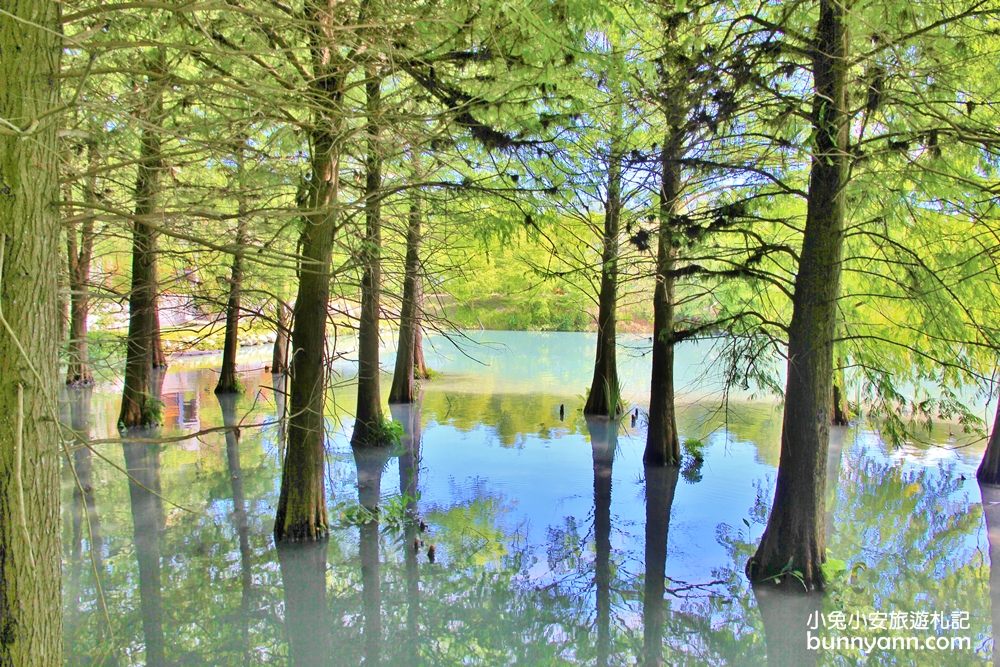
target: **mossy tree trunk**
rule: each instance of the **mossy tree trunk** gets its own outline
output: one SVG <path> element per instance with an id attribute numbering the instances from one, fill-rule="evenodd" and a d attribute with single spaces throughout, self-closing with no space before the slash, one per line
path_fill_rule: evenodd
<path id="1" fill-rule="evenodd" d="M 996 485 L 1000 484 L 1000 397 L 998 397 L 997 409 L 992 428 L 991 434 L 980 465 L 977 471 L 977 478 L 981 483 Z"/>
<path id="2" fill-rule="evenodd" d="M 94 238 L 95 207 L 97 202 L 97 170 L 99 163 L 97 140 L 92 137 L 87 142 L 88 171 L 84 180 L 83 203 L 83 217 L 79 225 L 73 222 L 68 225 L 67 236 L 68 271 L 70 295 L 70 317 L 68 358 L 66 384 L 75 387 L 93 385 L 93 376 L 90 367 L 87 341 L 89 306 L 89 284 Z"/>
<path id="3" fill-rule="evenodd" d="M 58 115 L 44 116 L 60 103 L 60 3 L 35 0 L 7 0 L 0 21 L 0 119 L 30 133 L 22 137 L 5 128 L 0 134 L 0 312 L 8 325 L 0 328 L 0 665 L 15 667 L 62 664 L 59 480 L 60 442 L 55 415 L 57 399 L 60 316 L 58 278 L 62 255 L 60 244 L 57 127 Z"/>
<path id="4" fill-rule="evenodd" d="M 416 348 L 419 326 L 419 292 L 420 270 L 421 212 L 419 194 L 414 192 L 411 199 L 407 230 L 403 293 L 400 315 L 397 352 L 392 383 L 389 395 L 389 403 L 411 403 L 415 400 L 417 371 L 416 364 Z"/>
<path id="5" fill-rule="evenodd" d="M 290 396 L 286 454 L 283 461 L 281 486 L 274 530 L 276 542 L 324 540 L 328 534 L 324 481 L 325 388 L 326 380 L 326 322 L 330 290 L 332 246 L 338 219 L 335 209 L 339 187 L 343 87 L 346 67 L 338 58 L 335 46 L 338 36 L 335 14 L 318 2 L 308 2 L 306 8 L 311 30 L 311 52 L 315 78 L 309 92 L 315 113 L 310 139 L 312 176 L 300 205 L 303 210 L 303 228 L 300 238 L 300 259 L 297 294 L 293 315 Z"/>
<path id="6" fill-rule="evenodd" d="M 620 223 L 622 203 L 621 198 L 621 167 L 622 157 L 619 137 L 613 137 L 608 157 L 608 177 L 602 243 L 601 278 L 598 305 L 597 342 L 593 376 L 587 401 L 583 409 L 584 414 L 609 417 L 614 415 L 619 407 L 619 385 L 616 356 L 616 320 Z"/>
<path id="7" fill-rule="evenodd" d="M 140 149 L 135 190 L 135 219 L 133 223 L 132 267 L 131 286 L 129 297 L 129 318 L 124 385 L 118 425 L 127 428 L 151 426 L 156 422 L 158 410 L 150 399 L 150 378 L 152 369 L 164 365 L 163 360 L 156 357 L 163 354 L 159 339 L 159 323 L 157 313 L 157 296 L 158 284 L 156 268 L 157 232 L 147 223 L 156 213 L 160 186 L 159 181 L 163 165 L 159 132 L 164 117 L 163 90 L 165 73 L 165 55 L 160 47 L 149 64 L 145 95 L 137 115 L 147 120 L 140 137 Z"/>
<path id="8" fill-rule="evenodd" d="M 822 0 L 813 59 L 815 90 L 812 119 L 816 137 L 809 182 L 806 224 L 794 289 L 792 318 L 789 329 L 787 378 L 780 458 L 774 499 L 769 519 L 756 553 L 747 566 L 748 577 L 759 583 L 789 569 L 798 571 L 807 589 L 823 588 L 822 565 L 825 559 L 825 489 L 833 374 L 833 347 L 843 239 L 844 195 L 847 173 L 848 126 L 846 111 L 847 42 L 844 6 L 840 0 Z M 792 586 L 802 587 L 790 577 L 781 578 Z"/>
<path id="9" fill-rule="evenodd" d="M 681 181 L 682 138 L 679 132 L 673 131 L 666 136 L 661 155 L 661 180 L 659 200 L 656 271 L 653 303 L 654 309 L 649 415 L 646 445 L 643 459 L 645 464 L 652 466 L 679 466 L 681 461 L 680 447 L 676 421 L 674 378 L 675 325 L 674 302 L 674 273 L 676 258 L 674 222 Z M 668 113 L 668 118 L 673 118 L 673 113 Z"/>
<path id="10" fill-rule="evenodd" d="M 367 70 L 368 80 L 365 87 L 367 102 L 367 147 L 365 185 L 365 208 L 366 230 L 360 253 L 363 269 L 361 285 L 361 310 L 358 335 L 359 355 L 356 418 L 351 444 L 368 446 L 385 444 L 382 425 L 383 415 L 381 407 L 379 353 L 379 316 L 381 281 L 381 212 L 382 148 L 380 143 L 381 81 L 372 67 Z"/>
<path id="11" fill-rule="evenodd" d="M 223 356 L 219 379 L 214 393 L 239 393 L 243 389 L 236 372 L 241 302 L 241 291 L 243 279 L 243 255 L 247 240 L 247 214 L 245 200 L 241 192 L 243 178 L 245 142 L 239 140 L 236 156 L 238 204 L 237 209 L 237 225 L 229 285 L 229 292 L 227 301 Z"/>

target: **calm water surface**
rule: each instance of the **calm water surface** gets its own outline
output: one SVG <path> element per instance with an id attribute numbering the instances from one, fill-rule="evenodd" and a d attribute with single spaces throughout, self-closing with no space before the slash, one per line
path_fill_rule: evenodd
<path id="1" fill-rule="evenodd" d="M 218 356 L 175 359 L 162 380 L 164 427 L 131 440 L 76 449 L 63 475 L 66 644 L 70 664 L 231 665 L 252 664 L 357 665 L 641 664 L 661 657 L 665 664 L 928 664 L 985 664 L 992 659 L 991 611 L 1000 611 L 1000 572 L 992 574 L 987 522 L 1000 532 L 1000 495 L 983 497 L 973 477 L 984 444 L 958 447 L 945 426 L 925 443 L 892 448 L 861 427 L 835 434 L 829 468 L 828 554 L 846 569 L 823 599 L 756 598 L 742 573 L 766 522 L 778 457 L 781 412 L 774 403 L 734 394 L 722 405 L 719 353 L 710 343 L 687 344 L 678 353 L 681 439 L 702 442 L 700 461 L 691 447 L 680 472 L 645 470 L 642 466 L 649 360 L 643 338 L 624 339 L 620 358 L 624 396 L 640 410 L 635 423 L 587 422 L 580 413 L 591 372 L 593 335 L 489 332 L 472 334 L 460 351 L 440 336 L 429 338 L 428 362 L 440 375 L 424 384 L 421 403 L 391 410 L 404 429 L 399 448 L 354 454 L 349 444 L 353 396 L 350 344 L 344 344 L 328 412 L 328 497 L 333 534 L 325 547 L 276 552 L 270 535 L 280 480 L 283 402 L 264 366 L 270 350 L 242 350 L 245 396 L 222 404 L 214 394 Z M 94 439 L 115 437 L 121 379 L 111 379 L 86 392 L 72 392 L 65 405 L 65 421 Z M 968 647 L 945 651 L 849 646 L 804 652 L 804 640 L 810 632 L 828 642 L 855 636 L 872 642 L 960 638 Z M 142 436 L 170 440 L 152 446 Z M 382 359 L 391 368 L 391 348 Z"/>

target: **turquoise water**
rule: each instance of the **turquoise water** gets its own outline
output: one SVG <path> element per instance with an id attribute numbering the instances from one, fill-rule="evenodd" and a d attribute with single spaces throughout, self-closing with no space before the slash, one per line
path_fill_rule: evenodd
<path id="1" fill-rule="evenodd" d="M 245 349 L 241 354 L 246 395 L 224 407 L 213 394 L 218 356 L 176 358 L 163 378 L 164 426 L 129 443 L 105 442 L 76 450 L 64 475 L 65 628 L 69 664 L 383 664 L 387 665 L 632 664 L 661 660 L 666 664 L 860 664 L 983 664 L 991 659 L 991 592 L 990 546 L 983 513 L 1000 497 L 983 499 L 973 476 L 984 443 L 963 444 L 945 425 L 922 442 L 891 448 L 862 426 L 836 432 L 829 467 L 828 553 L 847 570 L 812 608 L 782 597 L 762 611 L 742 572 L 766 521 L 778 456 L 780 405 L 745 391 L 724 396 L 721 351 L 710 342 L 686 344 L 678 351 L 679 426 L 689 452 L 679 473 L 644 470 L 642 463 L 649 365 L 647 340 L 623 338 L 619 360 L 625 397 L 640 413 L 616 426 L 585 420 L 580 413 L 591 374 L 592 334 L 478 332 L 453 340 L 429 336 L 427 362 L 437 373 L 411 411 L 393 406 L 393 414 L 406 428 L 399 448 L 355 457 L 349 445 L 353 396 L 351 341 L 339 341 L 329 410 L 327 492 L 333 534 L 322 548 L 275 552 L 271 531 L 280 478 L 282 402 L 264 368 L 269 350 Z M 940 612 L 936 629 L 829 628 L 812 632 L 824 638 L 967 638 L 969 645 L 943 651 L 843 647 L 799 654 L 812 612 L 867 618 L 896 611 L 910 620 Z M 115 438 L 120 381 L 68 396 L 65 419 L 97 441 Z M 969 616 L 962 628 L 941 628 L 954 611 Z M 391 345 L 382 362 L 391 369 Z"/>

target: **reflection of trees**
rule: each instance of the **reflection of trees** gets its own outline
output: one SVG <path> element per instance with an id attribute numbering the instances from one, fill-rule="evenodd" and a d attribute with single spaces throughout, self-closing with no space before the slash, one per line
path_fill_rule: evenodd
<path id="1" fill-rule="evenodd" d="M 381 601 L 381 586 L 378 507 L 381 494 L 382 475 L 390 453 L 389 447 L 352 447 L 357 471 L 359 505 L 371 512 L 371 519 L 360 524 L 360 553 L 363 590 L 365 665 L 380 665 L 382 642 Z"/>
<path id="2" fill-rule="evenodd" d="M 419 476 L 421 456 L 421 405 L 419 396 L 416 402 L 407 404 L 390 404 L 391 418 L 403 425 L 403 432 L 400 443 L 402 450 L 398 459 L 399 487 L 406 504 L 406 516 L 402 547 L 404 556 L 407 599 L 407 639 L 414 647 L 417 641 L 420 598 L 419 565 L 418 560 L 420 532 L 418 507 L 419 487 Z"/>
<path id="3" fill-rule="evenodd" d="M 989 596 L 991 603 L 991 625 L 993 641 L 992 657 L 994 666 L 1000 665 L 1000 645 L 997 640 L 1000 636 L 1000 486 L 985 484 L 980 483 L 982 505 L 987 531 L 990 561 L 989 582 Z"/>
<path id="4" fill-rule="evenodd" d="M 277 552 L 283 585 L 285 605 L 285 625 L 293 664 L 301 667 L 330 664 L 332 644 L 330 640 L 329 618 L 326 595 L 327 543 L 290 543 L 278 545 Z"/>
<path id="5" fill-rule="evenodd" d="M 596 549 L 595 573 L 597 612 L 597 665 L 607 665 L 610 651 L 611 579 L 611 516 L 612 470 L 617 442 L 618 423 L 614 420 L 588 417 L 586 421 L 591 440 L 594 481 L 594 528 Z"/>
<path id="6" fill-rule="evenodd" d="M 422 403 L 425 416 L 441 423 L 447 423 L 461 431 L 472 431 L 486 426 L 495 433 L 498 440 L 503 446 L 519 446 L 523 444 L 525 437 L 535 434 L 541 437 L 552 437 L 552 429 L 567 429 L 571 432 L 578 432 L 578 427 L 572 419 L 561 423 L 558 418 L 558 406 L 573 397 L 539 394 L 470 393 L 435 390 L 432 383 L 424 392 Z"/>
<path id="7" fill-rule="evenodd" d="M 252 554 L 249 538 L 249 530 L 239 446 L 240 440 L 239 422 L 236 413 L 238 395 L 231 393 L 216 394 L 222 411 L 225 432 L 227 468 L 232 490 L 233 508 L 233 521 L 239 544 L 240 563 L 241 599 L 240 609 L 241 633 L 244 663 L 249 663 L 251 652 L 249 629 L 249 618 L 253 594 L 251 564 Z"/>
<path id="8" fill-rule="evenodd" d="M 645 567 L 643 598 L 643 665 L 663 665 L 663 631 L 665 612 L 665 571 L 670 515 L 679 473 L 676 467 L 645 466 L 646 492 Z"/>
<path id="9" fill-rule="evenodd" d="M 161 571 L 161 540 L 164 527 L 164 515 L 161 497 L 159 445 L 125 440 L 122 445 L 129 479 L 128 485 L 134 530 L 134 541 L 139 577 L 140 607 L 145 644 L 146 664 L 152 666 L 165 665 Z"/>

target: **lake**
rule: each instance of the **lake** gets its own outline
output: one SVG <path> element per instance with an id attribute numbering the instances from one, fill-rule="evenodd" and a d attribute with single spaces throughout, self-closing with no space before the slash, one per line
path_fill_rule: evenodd
<path id="1" fill-rule="evenodd" d="M 399 447 L 352 453 L 352 341 L 339 341 L 328 407 L 327 492 L 332 537 L 321 547 L 275 551 L 271 534 L 283 453 L 281 381 L 264 370 L 270 349 L 241 349 L 244 396 L 222 403 L 213 393 L 220 355 L 175 358 L 162 379 L 163 427 L 114 443 L 121 379 L 110 376 L 91 390 L 68 392 L 63 419 L 98 443 L 74 449 L 63 476 L 65 647 L 70 664 L 233 665 L 251 664 L 522 665 L 666 663 L 698 665 L 820 664 L 986 664 L 992 659 L 993 614 L 1000 620 L 1000 572 L 992 573 L 986 517 L 1000 538 L 1000 494 L 982 494 L 974 476 L 985 442 L 966 442 L 943 424 L 921 441 L 893 448 L 861 425 L 835 431 L 828 470 L 828 547 L 837 574 L 824 597 L 755 596 L 742 571 L 765 525 L 778 461 L 781 414 L 776 400 L 736 390 L 723 399 L 721 350 L 710 341 L 683 344 L 678 351 L 679 426 L 686 453 L 680 471 L 645 470 L 642 463 L 649 368 L 648 339 L 622 336 L 619 361 L 624 397 L 633 406 L 618 425 L 584 419 L 581 412 L 592 371 L 594 335 L 583 333 L 472 332 L 451 337 L 426 337 L 427 364 L 437 372 L 413 407 L 391 406 L 403 429 Z M 825 648 L 802 654 L 806 632 Z M 392 344 L 383 353 L 383 367 L 392 368 Z"/>

